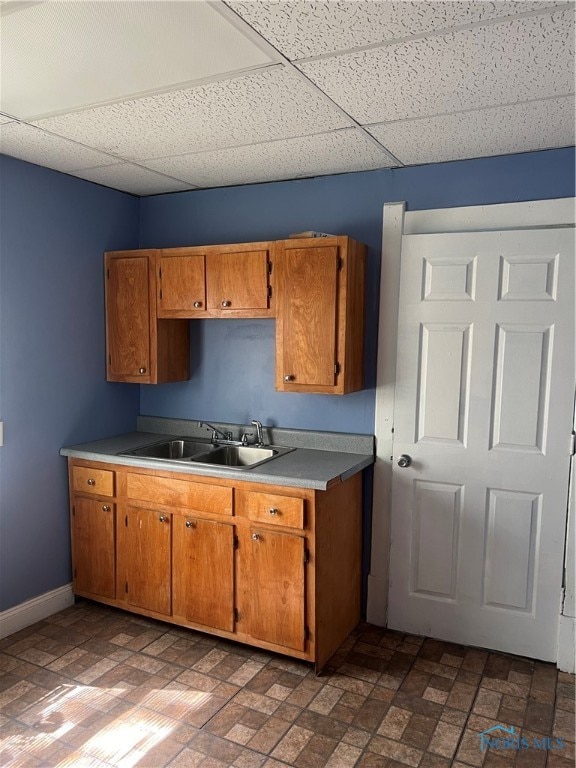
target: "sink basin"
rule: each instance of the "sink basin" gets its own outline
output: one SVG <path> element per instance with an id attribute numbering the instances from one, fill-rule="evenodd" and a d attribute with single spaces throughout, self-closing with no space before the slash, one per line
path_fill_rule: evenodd
<path id="1" fill-rule="evenodd" d="M 217 448 L 213 451 L 196 457 L 192 460 L 196 463 L 201 463 L 225 466 L 236 468 L 242 468 L 251 467 L 269 460 L 279 455 L 279 449 L 265 447 L 243 446 L 231 446 L 225 445 Z"/>
<path id="2" fill-rule="evenodd" d="M 290 452 L 295 449 L 277 446 L 254 446 L 221 444 L 180 438 L 160 441 L 149 445 L 122 452 L 118 455 L 132 456 L 167 461 L 178 461 L 211 465 L 237 469 L 248 469 L 256 466 Z"/>
<path id="3" fill-rule="evenodd" d="M 217 447 L 209 442 L 195 441 L 181 438 L 177 439 L 164 440 L 156 443 L 131 450 L 122 452 L 121 455 L 126 455 L 168 460 L 190 460 L 193 456 L 213 450 Z"/>

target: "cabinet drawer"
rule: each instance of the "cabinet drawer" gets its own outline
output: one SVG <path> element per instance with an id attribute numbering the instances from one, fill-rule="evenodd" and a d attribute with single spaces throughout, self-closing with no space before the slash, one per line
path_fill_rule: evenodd
<path id="1" fill-rule="evenodd" d="M 126 493 L 129 498 L 169 506 L 183 507 L 188 510 L 207 513 L 232 515 L 233 511 L 232 495 L 232 488 L 209 484 L 197 483 L 175 479 L 128 473 L 126 477 Z"/>
<path id="2" fill-rule="evenodd" d="M 114 496 L 114 472 L 112 471 L 84 467 L 74 466 L 72 470 L 72 483 L 74 491 L 81 493 L 87 493 L 105 496 Z"/>
<path id="3" fill-rule="evenodd" d="M 249 493 L 248 506 L 248 513 L 249 519 L 256 522 L 274 524 L 302 529 L 304 525 L 304 499 L 273 494 Z"/>

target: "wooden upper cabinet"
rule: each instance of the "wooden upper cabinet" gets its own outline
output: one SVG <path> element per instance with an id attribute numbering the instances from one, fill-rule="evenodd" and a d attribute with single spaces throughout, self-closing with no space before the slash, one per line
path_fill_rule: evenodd
<path id="1" fill-rule="evenodd" d="M 231 246 L 207 252 L 206 283 L 207 303 L 209 311 L 220 316 L 240 317 L 244 316 L 253 317 L 270 315 L 270 299 L 269 276 L 270 264 L 268 243 L 245 246 Z"/>
<path id="2" fill-rule="evenodd" d="M 139 250 L 135 251 L 107 252 L 105 256 L 107 379 L 114 382 L 154 383 L 185 380 L 189 378 L 189 326 L 185 321 L 157 319 L 156 250 Z"/>
<path id="3" fill-rule="evenodd" d="M 363 384 L 364 300 L 365 247 L 346 237 L 283 240 L 277 243 L 273 259 L 277 292 L 276 303 L 276 390 L 283 391 L 335 394 L 343 394 L 361 389 Z"/>
<path id="4" fill-rule="evenodd" d="M 273 317 L 270 281 L 270 242 L 231 245 L 164 249 L 160 252 L 158 274 L 158 317 L 167 318 L 237 317 Z"/>
<path id="5" fill-rule="evenodd" d="M 205 261 L 205 253 L 195 248 L 177 248 L 160 251 L 158 290 L 158 316 L 163 317 L 201 317 L 206 314 Z"/>

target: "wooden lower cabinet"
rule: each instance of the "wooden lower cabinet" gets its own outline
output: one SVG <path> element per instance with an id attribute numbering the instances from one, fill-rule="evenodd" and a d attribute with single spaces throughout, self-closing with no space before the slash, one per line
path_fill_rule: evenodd
<path id="1" fill-rule="evenodd" d="M 360 473 L 324 491 L 252 483 L 248 480 L 205 477 L 70 459 L 70 478 L 74 593 L 134 612 L 313 662 L 320 669 L 360 620 L 361 564 L 361 477 Z M 94 472 L 107 470 L 111 498 L 89 498 L 78 478 L 101 477 Z"/>
<path id="2" fill-rule="evenodd" d="M 184 621 L 228 632 L 234 631 L 234 555 L 235 537 L 233 525 L 218 521 L 179 515 L 174 517 L 172 590 L 173 598 L 173 614 Z"/>

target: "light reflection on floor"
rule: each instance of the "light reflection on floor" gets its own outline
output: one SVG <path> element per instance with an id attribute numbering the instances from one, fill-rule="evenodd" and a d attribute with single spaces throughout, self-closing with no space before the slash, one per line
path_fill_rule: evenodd
<path id="1" fill-rule="evenodd" d="M 0 740 L 0 765 L 4 768 L 32 768 L 49 759 L 56 743 L 67 742 L 76 747 L 77 751 L 52 764 L 57 768 L 101 768 L 112 765 L 118 768 L 134 768 L 156 746 L 181 724 L 177 721 L 154 710 L 168 711 L 180 718 L 201 706 L 211 698 L 212 694 L 199 691 L 170 689 L 152 690 L 142 698 L 138 704 L 131 706 L 95 732 L 89 725 L 97 725 L 97 719 L 106 720 L 104 705 L 122 701 L 127 690 L 120 688 L 101 688 L 78 685 L 62 685 L 30 708 L 20 717 L 27 733 L 13 734 Z M 30 735 L 30 727 L 37 731 L 37 735 Z"/>

